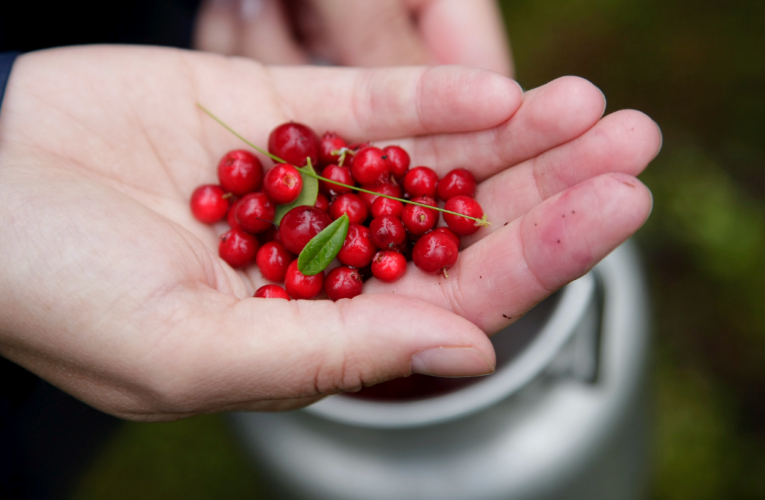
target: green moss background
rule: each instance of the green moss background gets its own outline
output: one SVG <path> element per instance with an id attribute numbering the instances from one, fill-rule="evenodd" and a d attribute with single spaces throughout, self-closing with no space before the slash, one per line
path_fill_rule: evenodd
<path id="1" fill-rule="evenodd" d="M 501 2 L 513 46 L 519 82 L 529 89 L 566 74 L 580 75 L 598 85 L 608 97 L 608 112 L 628 107 L 643 110 L 658 122 L 664 133 L 664 149 L 641 179 L 654 191 L 654 213 L 638 237 L 650 275 L 655 313 L 654 385 L 656 397 L 655 477 L 652 490 L 653 500 L 760 500 L 765 498 L 765 1 L 664 0 L 509 0 Z M 125 424 L 78 483 L 73 499 L 167 498 L 265 498 L 255 471 L 251 471 L 220 416 L 207 416 L 169 424 Z"/>

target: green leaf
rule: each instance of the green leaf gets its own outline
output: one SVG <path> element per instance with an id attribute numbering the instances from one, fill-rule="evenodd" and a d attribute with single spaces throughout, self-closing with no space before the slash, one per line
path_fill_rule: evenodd
<path id="1" fill-rule="evenodd" d="M 285 214 L 295 207 L 305 205 L 310 206 L 314 206 L 318 195 L 319 189 L 318 179 L 314 177 L 316 174 L 312 166 L 309 157 L 307 166 L 301 167 L 295 167 L 300 171 L 303 182 L 303 187 L 297 199 L 291 203 L 277 206 L 274 219 L 274 223 L 278 225 Z M 313 176 L 306 174 L 305 171 L 309 171 Z"/>
<path id="2" fill-rule="evenodd" d="M 298 270 L 306 276 L 315 275 L 321 272 L 329 265 L 339 252 L 346 238 L 350 222 L 348 216 L 344 214 L 311 239 L 301 252 L 298 258 Z"/>

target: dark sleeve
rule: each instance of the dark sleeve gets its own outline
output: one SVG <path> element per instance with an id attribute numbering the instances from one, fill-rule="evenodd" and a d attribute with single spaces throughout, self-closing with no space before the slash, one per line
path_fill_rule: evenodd
<path id="1" fill-rule="evenodd" d="M 8 52 L 6 53 L 0 53 L 0 111 L 2 108 L 3 99 L 13 63 L 18 55 L 18 52 Z"/>

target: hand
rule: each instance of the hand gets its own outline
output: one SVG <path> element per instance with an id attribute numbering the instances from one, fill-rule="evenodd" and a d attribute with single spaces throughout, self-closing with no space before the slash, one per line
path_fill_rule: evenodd
<path id="1" fill-rule="evenodd" d="M 578 78 L 564 78 L 523 94 L 514 82 L 494 73 L 454 67 L 365 70 L 309 67 L 267 68 L 249 60 L 164 49 L 101 46 L 50 50 L 21 56 L 13 69 L 0 120 L 0 256 L 0 353 L 96 408 L 132 420 L 164 420 L 223 410 L 274 410 L 301 407 L 327 395 L 418 372 L 452 377 L 492 372 L 495 360 L 489 337 L 565 283 L 582 275 L 642 225 L 651 210 L 651 194 L 635 177 L 657 153 L 661 140 L 657 125 L 638 111 L 619 111 L 601 119 L 605 100 L 596 87 Z M 413 163 L 429 165 L 442 174 L 455 167 L 470 167 L 479 181 L 478 199 L 494 225 L 480 230 L 467 244 L 448 279 L 424 274 L 412 266 L 403 280 L 390 286 L 368 281 L 363 295 L 336 303 L 250 298 L 262 281 L 256 266 L 235 272 L 217 257 L 217 229 L 193 220 L 188 204 L 190 193 L 199 184 L 215 182 L 217 158 L 243 144 L 194 106 L 204 104 L 257 144 L 266 144 L 270 129 L 290 119 L 309 124 L 319 131 L 334 130 L 351 141 L 396 141 L 412 153 Z"/>
<path id="2" fill-rule="evenodd" d="M 507 38 L 495 0 L 385 0 L 363 1 L 333 0 L 207 0 L 200 9 L 197 20 L 194 45 L 198 49 L 230 55 L 243 55 L 267 64 L 305 64 L 316 58 L 338 65 L 355 66 L 376 66 L 438 64 L 460 64 L 491 70 L 512 77 L 512 63 Z"/>

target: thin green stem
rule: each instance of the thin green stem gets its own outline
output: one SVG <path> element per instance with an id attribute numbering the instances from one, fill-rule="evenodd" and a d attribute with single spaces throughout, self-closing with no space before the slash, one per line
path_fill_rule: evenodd
<path id="1" fill-rule="evenodd" d="M 490 225 L 491 223 L 484 218 L 477 218 L 425 204 L 420 203 L 379 193 L 359 187 L 349 185 L 325 178 L 301 167 L 296 167 L 303 173 L 319 180 L 361 192 L 394 200 L 404 203 L 410 204 L 470 219 L 481 225 Z M 201 104 L 196 102 L 197 107 L 198 107 L 226 129 L 249 146 L 261 153 L 280 163 L 288 163 L 276 156 L 262 149 L 249 141 L 229 126 Z"/>

